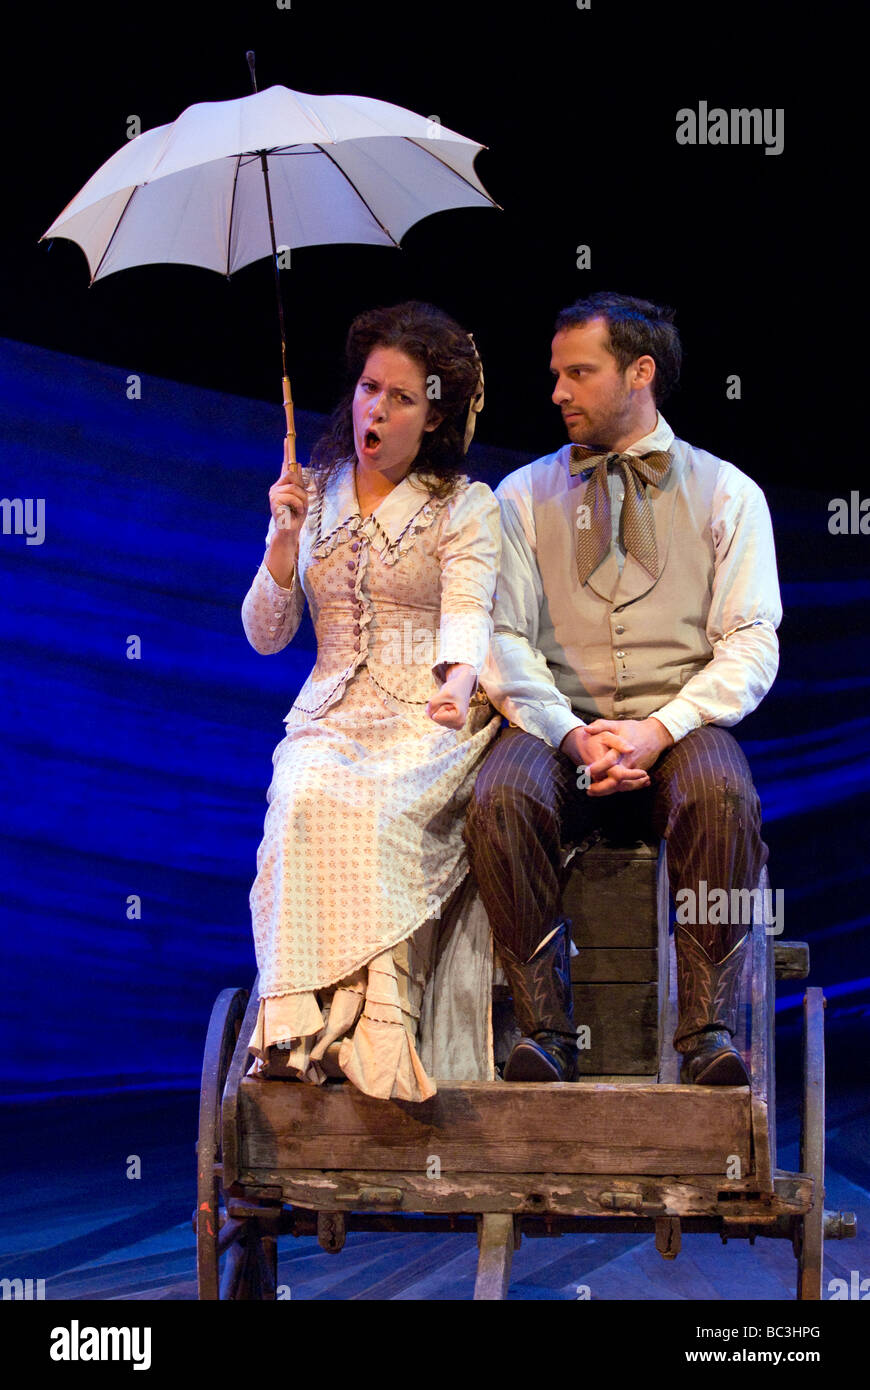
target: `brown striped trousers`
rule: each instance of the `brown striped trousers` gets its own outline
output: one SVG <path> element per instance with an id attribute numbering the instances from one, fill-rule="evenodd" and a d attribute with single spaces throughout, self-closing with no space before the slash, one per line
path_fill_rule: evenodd
<path id="1" fill-rule="evenodd" d="M 503 946 L 517 961 L 528 961 L 561 918 L 561 896 L 570 869 L 562 867 L 568 849 L 597 829 L 641 839 L 666 839 L 670 892 L 691 888 L 698 901 L 700 881 L 706 881 L 708 891 L 736 888 L 756 888 L 769 851 L 761 838 L 760 805 L 746 757 L 731 733 L 709 724 L 693 731 L 665 751 L 649 771 L 650 787 L 595 799 L 577 786 L 578 769 L 565 754 L 514 726 L 503 729 L 480 769 L 463 831 L 471 865 L 490 921 L 496 947 Z M 682 979 L 680 1021 L 674 1043 L 683 1052 L 693 1045 L 687 1039 L 700 1029 L 698 1007 L 686 1011 L 682 1001 L 695 997 L 691 985 L 693 943 L 681 929 L 675 936 Z M 697 923 L 689 934 L 713 962 L 723 962 L 748 929 L 739 923 Z M 726 1023 L 713 1009 L 704 1026 Z"/>

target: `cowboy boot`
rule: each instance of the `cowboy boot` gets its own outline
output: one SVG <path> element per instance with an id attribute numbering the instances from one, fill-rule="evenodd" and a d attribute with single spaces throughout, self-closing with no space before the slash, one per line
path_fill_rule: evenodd
<path id="1" fill-rule="evenodd" d="M 683 1055 L 680 1077 L 682 1083 L 708 1085 L 749 1085 L 749 1077 L 741 1055 L 731 1042 L 736 1031 L 741 976 L 748 944 L 748 935 L 744 935 L 720 962 L 713 962 L 705 950 L 685 928 L 678 926 L 676 940 L 679 1023 L 674 1039 L 674 1048 Z"/>
<path id="2" fill-rule="evenodd" d="M 570 921 L 563 920 L 545 944 L 539 947 L 527 963 L 519 963 L 501 946 L 499 952 L 512 991 L 515 1016 L 524 1035 L 512 1050 L 504 1071 L 505 1081 L 571 1081 L 575 1078 L 577 1049 L 576 1033 L 573 1024 L 573 999 L 570 974 Z"/>

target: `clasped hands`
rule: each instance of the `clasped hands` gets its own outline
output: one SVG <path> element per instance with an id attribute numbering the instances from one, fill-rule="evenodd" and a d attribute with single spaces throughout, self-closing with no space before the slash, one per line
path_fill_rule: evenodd
<path id="1" fill-rule="evenodd" d="M 648 772 L 665 748 L 671 746 L 674 741 L 670 733 L 658 719 L 652 716 L 643 720 L 598 720 L 571 730 L 559 747 L 578 766 L 584 766 L 588 769 L 590 781 L 587 791 L 588 796 L 602 796 L 645 788 L 651 784 Z"/>

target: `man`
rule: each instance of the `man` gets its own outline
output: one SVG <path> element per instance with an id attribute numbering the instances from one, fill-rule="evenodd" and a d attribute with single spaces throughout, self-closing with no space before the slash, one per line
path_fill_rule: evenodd
<path id="1" fill-rule="evenodd" d="M 511 725 L 502 731 L 479 773 L 465 831 L 471 862 L 512 992 L 522 1038 L 507 1061 L 505 1080 L 572 1080 L 577 1069 L 570 980 L 570 924 L 559 915 L 566 849 L 597 827 L 618 822 L 666 839 L 670 890 L 706 891 L 756 888 L 769 852 L 760 835 L 760 807 L 746 759 L 728 729 L 756 707 L 772 684 L 779 663 L 776 630 L 782 617 L 770 515 L 761 489 L 736 467 L 675 437 L 659 409 L 678 379 L 682 353 L 671 311 L 628 296 L 598 293 L 559 313 L 552 345 L 553 402 L 561 411 L 570 443 L 507 476 L 497 488 L 503 520 L 503 553 L 494 611 L 495 636 L 481 685 Z M 740 974 L 749 939 L 745 922 L 696 922 L 676 926 L 679 1019 L 673 1045 L 682 1055 L 681 1080 L 699 1084 L 747 1084 L 746 1069 L 734 1044 Z"/>

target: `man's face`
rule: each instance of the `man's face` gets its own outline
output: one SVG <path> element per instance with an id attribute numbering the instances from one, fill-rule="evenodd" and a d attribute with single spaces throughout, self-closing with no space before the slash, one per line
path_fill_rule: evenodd
<path id="1" fill-rule="evenodd" d="M 570 442 L 611 449 L 630 429 L 637 411 L 637 392 L 629 385 L 634 376 L 634 365 L 621 372 L 609 348 L 609 330 L 605 320 L 597 317 L 584 325 L 559 331 L 553 338 L 550 371 L 556 379 L 552 399 L 561 411 Z"/>

